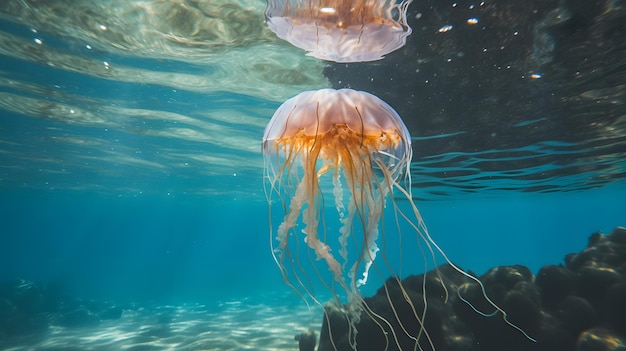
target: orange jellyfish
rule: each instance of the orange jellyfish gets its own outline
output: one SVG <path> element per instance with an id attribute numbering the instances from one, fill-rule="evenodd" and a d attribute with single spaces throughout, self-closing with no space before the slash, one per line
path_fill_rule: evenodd
<path id="1" fill-rule="evenodd" d="M 351 347 L 356 350 L 357 324 L 362 313 L 366 313 L 381 324 L 392 325 L 372 310 L 360 293 L 360 289 L 367 283 L 372 271 L 381 282 L 391 276 L 403 292 L 406 301 L 395 302 L 387 295 L 393 309 L 405 308 L 412 312 L 416 321 L 422 326 L 427 310 L 416 308 L 403 289 L 401 277 L 402 256 L 407 246 L 413 246 L 419 253 L 430 252 L 434 263 L 436 251 L 458 272 L 483 287 L 478 279 L 456 267 L 432 239 L 412 198 L 410 187 L 411 137 L 401 118 L 390 106 L 372 94 L 348 89 L 323 89 L 316 91 L 306 91 L 288 100 L 279 107 L 265 129 L 262 146 L 265 163 L 264 175 L 266 195 L 270 204 L 270 238 L 273 256 L 286 283 L 303 297 L 321 305 L 314 289 L 323 286 L 330 292 L 336 306 L 342 306 L 350 327 Z M 415 341 L 414 350 L 422 336 L 433 346 L 426 330 L 411 330 L 402 326 L 398 333 L 404 333 Z M 282 222 L 274 229 L 271 212 L 275 202 L 283 212 Z M 401 223 L 406 223 L 413 234 L 404 240 L 401 232 L 406 229 Z M 399 205 L 394 194 L 407 200 L 408 210 Z M 485 300 L 506 318 L 506 314 L 485 295 Z M 392 216 L 387 219 L 384 214 L 387 203 Z M 410 259 L 411 267 L 419 260 L 414 255 Z M 337 211 L 333 218 L 326 213 Z M 397 340 L 395 332 L 390 338 Z"/>
<path id="2" fill-rule="evenodd" d="M 406 12 L 411 0 L 268 0 L 266 16 L 268 26 L 278 37 L 287 41 L 293 45 L 309 52 L 309 55 L 320 59 L 339 62 L 362 62 L 382 59 L 385 55 L 405 45 L 407 36 L 411 33 L 411 28 L 407 25 Z"/>
<path id="3" fill-rule="evenodd" d="M 291 245 L 298 235 L 294 230 L 302 213 L 304 240 L 307 246 L 314 251 L 318 259 L 323 259 L 332 273 L 332 281 L 339 285 L 350 298 L 358 297 L 357 287 L 367 281 L 368 271 L 379 250 L 376 242 L 379 234 L 378 223 L 382 215 L 385 199 L 399 179 L 408 175 L 408 168 L 411 157 L 411 143 L 408 131 L 395 111 L 383 101 L 368 93 L 346 89 L 339 90 L 324 89 L 316 91 L 306 91 L 287 101 L 278 109 L 266 128 L 263 140 L 268 201 L 276 194 L 286 211 L 283 223 L 279 225 L 276 234 L 278 245 L 274 251 L 276 259 L 284 274 L 288 274 L 285 264 L 298 258 L 289 257 Z M 319 226 L 323 223 L 325 197 L 322 180 L 327 173 L 332 179 L 332 198 L 340 219 L 339 257 L 335 257 L 324 237 L 320 235 L 325 230 Z M 348 238 L 358 229 L 362 229 L 361 250 L 355 262 L 348 262 Z M 344 200 L 344 186 L 348 195 L 347 201 Z M 354 228 L 354 223 L 359 223 L 362 228 Z"/>

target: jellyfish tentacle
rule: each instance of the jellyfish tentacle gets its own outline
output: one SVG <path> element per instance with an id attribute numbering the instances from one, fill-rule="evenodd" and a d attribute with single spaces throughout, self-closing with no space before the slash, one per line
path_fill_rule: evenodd
<path id="1" fill-rule="evenodd" d="M 484 286 L 480 280 L 474 276 L 466 272 L 457 266 L 452 262 L 441 248 L 431 237 L 414 202 L 409 198 L 412 209 L 418 218 L 420 228 L 413 226 L 427 241 L 428 247 L 434 247 L 439 254 L 441 254 L 445 261 L 456 271 L 467 278 L 479 284 L 483 297 L 493 307 L 502 314 L 505 323 L 517 330 L 529 340 L 533 342 L 537 342 L 537 340 L 529 335 L 521 328 L 508 320 L 508 314 L 492 300 L 491 300 L 487 294 Z M 408 193 L 400 187 L 397 188 L 401 191 L 408 197 Z M 478 310 L 471 304 L 469 305 L 476 311 Z M 479 314 L 489 315 L 485 313 L 481 313 Z M 421 232 L 419 228 L 423 229 Z"/>
<path id="2" fill-rule="evenodd" d="M 415 348 L 422 348 L 418 341 L 423 333 L 432 350 L 435 350 L 433 341 L 424 326 L 428 305 L 426 295 L 425 279 L 423 280 L 422 289 L 422 300 L 424 307 L 422 314 L 418 314 L 413 303 L 410 299 L 401 279 L 401 275 L 395 272 L 388 260 L 383 249 L 383 260 L 387 268 L 391 273 L 399 287 L 404 299 L 409 306 L 413 315 L 420 326 L 417 336 L 413 336 L 406 328 L 400 319 L 397 314 L 397 310 L 390 296 L 386 284 L 383 284 L 389 304 L 396 319 L 406 335 L 416 342 Z M 398 178 L 404 175 L 398 174 L 392 176 L 390 171 L 385 167 L 381 160 L 374 158 L 373 162 L 377 163 L 384 174 L 383 179 L 385 180 Z M 402 212 L 394 201 L 394 212 L 397 231 L 401 233 L 398 215 L 403 215 L 406 221 L 408 219 Z M 393 193 L 393 188 L 399 185 L 395 181 L 390 181 L 385 183 L 389 193 Z M 427 256 L 423 254 L 425 268 L 428 264 Z M 420 242 L 418 241 L 419 250 L 423 252 Z M 400 247 L 402 246 L 401 241 L 402 235 L 399 235 L 400 243 Z M 403 250 L 399 250 L 400 255 Z M 402 166 L 401 162 L 398 166 Z"/>
<path id="3" fill-rule="evenodd" d="M 462 296 L 459 288 L 457 291 L 457 295 L 461 301 L 462 300 L 465 303 L 476 313 L 481 315 L 485 317 L 491 317 L 496 315 L 499 311 L 496 309 L 494 312 L 490 313 L 486 313 L 479 310 L 469 301 Z"/>
<path id="4" fill-rule="evenodd" d="M 289 213 L 285 207 L 284 209 L 287 214 L 284 221 L 279 226 L 276 238 L 273 237 L 274 233 L 271 218 L 271 205 L 268 209 L 268 213 L 270 224 L 270 245 L 273 258 L 280 270 L 284 282 L 304 300 L 308 308 L 311 308 L 309 302 L 295 285 L 290 281 L 284 262 L 286 258 L 291 261 L 295 261 L 299 266 L 299 259 L 291 257 L 291 252 L 287 249 L 288 245 L 289 232 L 296 225 L 291 223 L 294 221 L 292 217 L 298 215 L 297 211 L 293 211 L 302 205 L 302 189 L 298 190 L 291 200 Z M 322 305 L 314 296 L 307 286 L 312 286 L 304 283 L 301 279 L 297 271 L 292 266 L 292 273 L 297 283 L 316 304 Z M 276 185 L 282 176 L 283 172 L 279 172 L 268 178 L 270 181 L 270 193 L 277 193 L 282 199 L 282 194 Z M 290 166 L 290 160 L 293 161 L 292 155 L 290 152 L 284 167 Z M 274 242 L 275 238 L 278 242 L 280 247 L 274 247 Z M 277 142 L 274 146 L 278 148 Z M 263 147 L 269 147 L 267 144 Z M 302 268 L 301 272 L 305 272 Z"/>
<path id="5" fill-rule="evenodd" d="M 369 213 L 369 218 L 365 221 L 364 226 L 376 229 L 376 235 L 371 235 L 364 238 L 366 250 L 355 264 L 357 267 L 364 256 L 367 256 L 366 265 L 364 274 L 365 280 L 357 282 L 356 287 L 365 283 L 367 275 L 367 271 L 375 259 L 375 254 L 370 254 L 371 250 L 379 251 L 376 245 L 376 241 L 378 234 L 378 226 L 367 225 L 373 223 L 378 223 L 382 216 L 382 210 L 384 206 L 384 199 L 388 193 L 392 190 L 392 183 L 387 180 L 392 177 L 385 166 L 381 161 L 367 157 L 361 161 L 367 164 L 378 162 L 379 167 L 383 170 L 384 176 L 379 179 L 370 175 L 357 178 L 370 180 L 367 187 L 373 192 L 374 187 L 378 190 L 377 199 L 371 199 L 369 202 L 371 206 Z M 418 342 L 420 336 L 423 332 L 432 349 L 435 349 L 432 340 L 427 332 L 423 327 L 425 315 L 419 317 L 401 281 L 390 266 L 385 258 L 387 265 L 399 286 L 405 300 L 411 309 L 413 314 L 420 324 L 420 330 L 417 337 L 412 335 L 407 329 L 397 314 L 397 310 L 389 294 L 386 284 L 383 285 L 385 289 L 388 302 L 398 323 L 406 336 L 415 341 L 414 348 L 421 347 Z M 392 327 L 392 329 L 394 339 L 400 349 L 399 340 Z M 372 312 L 371 316 L 375 316 L 387 323 L 385 318 Z M 356 272 L 356 268 L 352 268 L 351 272 Z M 371 169 L 371 167 L 367 167 L 366 169 Z"/>
<path id="6" fill-rule="evenodd" d="M 408 296 L 406 291 L 402 285 L 402 283 L 400 279 L 396 277 L 395 279 L 399 286 L 405 300 L 411 309 L 418 322 L 419 326 L 418 332 L 417 336 L 413 336 L 405 327 L 397 313 L 397 310 L 389 294 L 386 284 L 383 285 L 386 293 L 387 300 L 398 323 L 405 334 L 411 339 L 415 341 L 414 351 L 416 348 L 423 349 L 419 343 L 419 339 L 423 333 L 432 350 L 435 350 L 435 348 L 432 340 L 424 325 L 426 309 L 426 303 L 425 306 L 424 313 L 418 317 L 413 304 Z"/>

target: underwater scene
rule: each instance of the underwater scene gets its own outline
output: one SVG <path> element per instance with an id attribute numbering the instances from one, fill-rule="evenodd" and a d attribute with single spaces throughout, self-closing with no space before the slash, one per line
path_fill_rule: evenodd
<path id="1" fill-rule="evenodd" d="M 459 351 L 626 351 L 626 0 L 493 0 L 489 1 L 401 0 L 7 0 L 0 2 L 0 351 L 142 350 Z"/>

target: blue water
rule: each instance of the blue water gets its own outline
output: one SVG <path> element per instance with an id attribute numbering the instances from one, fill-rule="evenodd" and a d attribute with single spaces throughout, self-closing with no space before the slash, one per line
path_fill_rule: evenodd
<path id="1" fill-rule="evenodd" d="M 6 189 L 2 191 L 0 229 L 2 233 L 0 249 L 1 280 L 24 279 L 42 282 L 59 281 L 67 285 L 71 292 L 84 298 L 167 303 L 180 302 L 205 302 L 248 297 L 269 292 L 289 291 L 282 281 L 270 253 L 266 203 L 258 198 L 235 200 L 206 196 L 148 196 L 126 197 L 103 196 L 86 192 Z M 624 184 L 615 184 L 605 188 L 571 193 L 535 194 L 513 193 L 505 197 L 463 197 L 450 201 L 422 202 L 419 206 L 432 235 L 454 262 L 481 275 L 493 266 L 523 264 L 536 273 L 541 266 L 549 264 L 562 264 L 565 254 L 582 250 L 586 245 L 589 235 L 597 231 L 608 233 L 615 227 L 624 225 L 625 206 L 623 198 L 626 189 Z"/>
<path id="2" fill-rule="evenodd" d="M 128 1 L 19 1 L 0 4 L 0 285 L 23 280 L 45 287 L 60 287 L 69 300 L 106 302 L 125 307 L 119 324 L 99 324 L 94 334 L 70 329 L 45 329 L 50 333 L 16 348 L 62 349 L 87 335 L 107 336 L 115 346 L 142 345 L 143 337 L 116 338 L 120 330 L 140 331 L 143 326 L 175 345 L 184 333 L 188 350 L 213 349 L 233 350 L 258 348 L 297 349 L 292 336 L 307 327 L 319 329 L 322 312 L 309 308 L 285 283 L 271 253 L 270 221 L 275 228 L 283 219 L 278 211 L 269 215 L 263 183 L 261 144 L 264 127 L 283 101 L 305 90 L 344 86 L 375 92 L 396 107 L 413 136 L 414 157 L 411 169 L 414 199 L 434 240 L 457 266 L 480 275 L 495 266 L 523 264 L 536 274 L 542 266 L 563 264 L 565 255 L 585 249 L 589 235 L 626 225 L 626 110 L 624 102 L 624 67 L 618 51 L 607 66 L 584 58 L 585 66 L 573 74 L 576 56 L 552 51 L 578 48 L 578 43 L 552 33 L 569 12 L 563 10 L 539 20 L 540 32 L 506 33 L 505 45 L 484 42 L 499 31 L 472 36 L 478 43 L 457 49 L 476 26 L 464 32 L 460 24 L 443 38 L 437 29 L 448 23 L 433 13 L 474 10 L 473 5 L 433 7 L 423 2 L 424 26 L 414 27 L 413 44 L 381 61 L 346 66 L 323 63 L 275 37 L 263 23 L 264 0 L 218 1 L 208 10 L 196 2 Z M 419 251 L 404 259 L 402 277 L 435 268 L 423 266 Z M 383 233 L 390 242 L 417 234 L 405 226 Z M 326 207 L 329 238 L 337 237 L 336 209 Z M 406 207 L 407 201 L 399 194 L 387 201 L 386 218 L 392 218 L 391 200 Z M 364 295 L 374 294 L 381 280 L 374 279 L 361 289 Z M 611 20 L 599 16 L 597 28 L 613 28 Z M 531 81 L 525 77 L 535 69 L 546 73 Z M 559 39 L 556 49 L 539 45 Z M 0 316 L 13 305 L 0 303 Z M 0 324 L 0 349 L 3 341 L 5 325 Z M 595 53 L 603 63 L 600 50 L 576 50 Z M 207 330 L 219 330 L 218 335 L 202 335 Z M 535 49 L 525 58 L 525 48 Z"/>

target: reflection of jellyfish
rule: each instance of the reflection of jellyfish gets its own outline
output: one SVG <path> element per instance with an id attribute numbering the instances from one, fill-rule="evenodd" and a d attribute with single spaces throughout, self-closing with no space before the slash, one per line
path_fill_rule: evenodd
<path id="1" fill-rule="evenodd" d="M 276 230 L 270 229 L 274 257 L 287 284 L 303 296 L 308 296 L 319 303 L 313 293 L 314 287 L 308 273 L 314 273 L 333 294 L 336 303 L 341 306 L 343 298 L 347 300 L 346 311 L 351 329 L 350 343 L 355 350 L 356 326 L 362 312 L 390 327 L 389 322 L 377 314 L 366 304 L 359 291 L 359 287 L 366 283 L 372 269 L 381 280 L 388 274 L 397 282 L 405 297 L 403 304 L 408 303 L 416 321 L 422 326 L 427 310 L 415 308 L 405 292 L 400 278 L 401 258 L 405 246 L 424 247 L 433 255 L 436 250 L 460 273 L 480 284 L 477 279 L 454 266 L 432 240 L 411 197 L 409 171 L 412 152 L 409 132 L 396 112 L 387 104 L 371 94 L 347 89 L 338 90 L 324 89 L 304 92 L 286 101 L 276 112 L 266 128 L 263 141 L 263 152 L 266 164 L 265 178 L 268 201 L 277 198 L 285 213 L 283 221 Z M 411 216 L 403 211 L 390 195 L 390 202 L 394 216 L 389 219 L 383 216 L 386 199 L 395 189 L 409 202 Z M 415 341 L 415 348 L 422 337 L 433 346 L 426 330 L 410 330 L 401 326 L 401 331 Z M 417 242 L 402 239 L 400 224 L 404 220 L 416 235 Z M 335 222 L 324 214 L 326 201 L 335 205 L 339 220 Z M 489 303 L 506 318 L 506 314 L 485 296 Z M 338 237 L 329 232 L 333 225 L 337 227 Z M 392 227 L 394 237 L 384 229 Z M 386 293 L 392 308 L 395 304 Z"/>
<path id="2" fill-rule="evenodd" d="M 321 59 L 339 62 L 358 62 L 379 60 L 385 55 L 405 45 L 406 37 L 412 32 L 406 21 L 406 11 L 411 0 L 268 0 L 266 15 L 268 26 L 279 37 L 298 47 L 308 51 L 311 56 Z"/>

